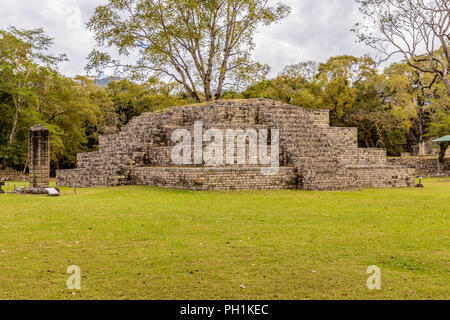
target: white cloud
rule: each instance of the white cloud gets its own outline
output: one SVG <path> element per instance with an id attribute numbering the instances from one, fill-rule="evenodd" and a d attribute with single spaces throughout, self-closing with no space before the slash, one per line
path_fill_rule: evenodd
<path id="1" fill-rule="evenodd" d="M 88 54 L 94 47 L 95 43 L 93 39 L 93 35 L 85 28 L 85 24 L 93 13 L 96 6 L 106 1 L 100 0 L 42 0 L 38 1 L 28 0 L 2 0 L 2 9 L 0 12 L 0 28 L 6 28 L 12 25 L 20 28 L 31 29 L 43 27 L 48 35 L 55 39 L 55 43 L 52 49 L 53 53 L 67 53 L 71 61 L 61 64 L 59 70 L 64 74 L 72 76 L 85 73 L 84 68 Z"/>
<path id="2" fill-rule="evenodd" d="M 260 62 L 269 64 L 272 68 L 272 75 L 278 73 L 286 65 L 308 60 L 324 61 L 331 56 L 345 54 L 360 56 L 370 51 L 363 44 L 355 43 L 356 36 L 349 30 L 358 19 L 358 10 L 353 0 L 285 0 L 284 3 L 289 4 L 293 9 L 292 14 L 280 23 L 269 28 L 261 28 L 255 39 L 256 43 L 255 59 Z M 85 29 L 85 24 L 92 15 L 97 6 L 107 2 L 106 0 L 2 0 L 0 15 L 0 28 L 5 28 L 11 25 L 27 29 L 43 27 L 47 34 L 55 38 L 55 44 L 52 51 L 56 53 L 67 53 L 71 61 L 60 65 L 60 71 L 64 74 L 71 76 L 85 73 L 84 68 L 88 54 L 96 46 L 92 33 Z"/>
<path id="3" fill-rule="evenodd" d="M 372 51 L 361 43 L 356 43 L 356 36 L 350 30 L 360 17 L 356 3 L 350 0 L 288 0 L 284 2 L 293 8 L 292 14 L 278 25 L 262 29 L 258 34 L 256 39 L 257 47 L 255 54 L 256 61 L 267 63 L 272 67 L 272 75 L 281 71 L 284 66 L 308 60 L 323 62 L 332 56 L 347 54 L 357 56 L 361 56 Z"/>

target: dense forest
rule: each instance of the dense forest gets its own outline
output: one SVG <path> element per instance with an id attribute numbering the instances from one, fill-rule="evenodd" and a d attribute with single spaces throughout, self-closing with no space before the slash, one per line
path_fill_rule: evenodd
<path id="1" fill-rule="evenodd" d="M 450 133 L 450 100 L 443 82 L 434 74 L 421 71 L 405 62 L 390 64 L 382 73 L 370 57 L 337 56 L 323 63 L 310 61 L 288 66 L 276 78 L 268 78 L 266 69 L 243 86 L 225 86 L 220 95 L 213 91 L 208 91 L 209 98 L 197 92 L 195 97 L 180 83 L 153 77 L 142 80 L 113 80 L 103 87 L 99 85 L 97 79 L 86 76 L 70 78 L 58 73 L 58 65 L 67 60 L 67 56 L 49 54 L 53 41 L 42 29 L 26 30 L 11 28 L 7 30 L 0 30 L 0 168 L 10 167 L 19 170 L 26 170 L 28 130 L 33 124 L 41 124 L 49 128 L 51 135 L 51 157 L 52 169 L 75 167 L 77 153 L 96 150 L 99 136 L 116 132 L 132 118 L 144 112 L 160 110 L 171 106 L 188 104 L 211 99 L 258 98 L 270 98 L 306 108 L 331 110 L 331 125 L 359 127 L 359 146 L 386 148 L 391 156 L 412 150 L 413 146 L 427 137 L 436 137 Z M 441 49 L 438 55 L 444 55 Z"/>

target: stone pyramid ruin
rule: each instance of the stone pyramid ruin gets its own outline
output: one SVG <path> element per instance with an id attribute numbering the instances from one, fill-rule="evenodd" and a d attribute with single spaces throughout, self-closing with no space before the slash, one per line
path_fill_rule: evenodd
<path id="1" fill-rule="evenodd" d="M 414 185 L 414 169 L 387 165 L 386 149 L 358 149 L 357 128 L 329 127 L 329 110 L 308 110 L 266 99 L 254 99 L 250 100 L 223 100 L 207 103 L 166 109 L 160 112 L 143 114 L 133 119 L 116 134 L 100 137 L 99 151 L 78 154 L 78 169 L 57 171 L 57 186 L 104 187 L 123 185 L 144 185 L 195 190 L 266 190 L 289 189 L 318 190 L 341 190 L 383 187 L 410 187 Z M 280 167 L 276 174 L 266 175 L 262 173 L 263 163 L 210 165 L 204 163 L 178 165 L 174 164 L 172 153 L 174 146 L 172 135 L 175 130 L 183 129 L 192 132 L 196 121 L 202 121 L 204 131 L 213 128 L 223 132 L 224 137 L 229 129 L 279 130 Z"/>

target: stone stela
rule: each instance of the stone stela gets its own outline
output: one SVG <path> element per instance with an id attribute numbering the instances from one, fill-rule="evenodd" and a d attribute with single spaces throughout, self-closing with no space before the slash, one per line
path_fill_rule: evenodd
<path id="1" fill-rule="evenodd" d="M 48 188 L 49 184 L 50 168 L 50 158 L 49 135 L 49 131 L 46 127 L 39 125 L 35 125 L 30 129 L 29 136 L 29 183 L 32 188 L 41 189 Z"/>
<path id="2" fill-rule="evenodd" d="M 50 157 L 49 134 L 49 130 L 43 126 L 39 125 L 35 125 L 29 129 L 28 154 L 29 178 L 29 187 L 19 187 L 14 189 L 12 193 L 27 194 L 31 194 L 40 195 L 45 194 L 50 195 L 48 191 L 50 172 Z"/>
<path id="3" fill-rule="evenodd" d="M 133 119 L 116 134 L 99 137 L 99 151 L 77 155 L 78 169 L 57 171 L 57 186 L 102 187 L 122 185 L 144 185 L 195 190 L 266 190 L 289 189 L 318 190 L 342 190 L 383 187 L 414 187 L 414 169 L 387 164 L 386 149 L 358 149 L 357 128 L 330 127 L 329 122 L 329 110 L 309 110 L 267 99 L 252 99 L 248 100 L 223 100 L 200 104 L 169 108 L 159 112 L 143 114 Z M 279 152 L 280 162 L 277 174 L 265 176 L 260 172 L 265 163 L 225 163 L 213 166 L 193 160 L 182 164 L 174 164 L 171 155 L 175 145 L 171 138 L 174 132 L 181 129 L 194 135 L 194 128 L 197 121 L 202 121 L 204 132 L 212 128 L 226 136 L 227 130 L 279 130 Z"/>

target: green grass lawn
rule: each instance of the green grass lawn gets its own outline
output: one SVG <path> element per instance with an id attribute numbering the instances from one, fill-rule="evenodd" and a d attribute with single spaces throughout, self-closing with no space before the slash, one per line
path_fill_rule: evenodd
<path id="1" fill-rule="evenodd" d="M 450 299 L 449 251 L 450 183 L 427 179 L 424 189 L 384 189 L 344 192 L 279 191 L 275 192 L 189 192 L 137 186 L 96 189 L 78 189 L 75 196 L 72 189 L 62 189 L 62 196 L 58 198 L 25 195 L 0 195 L 0 299 L 336 299 Z M 82 273 L 81 291 L 71 291 L 66 288 L 67 268 L 70 264 L 80 266 Z M 371 265 L 378 265 L 382 271 L 382 290 L 368 291 L 366 270 Z"/>

